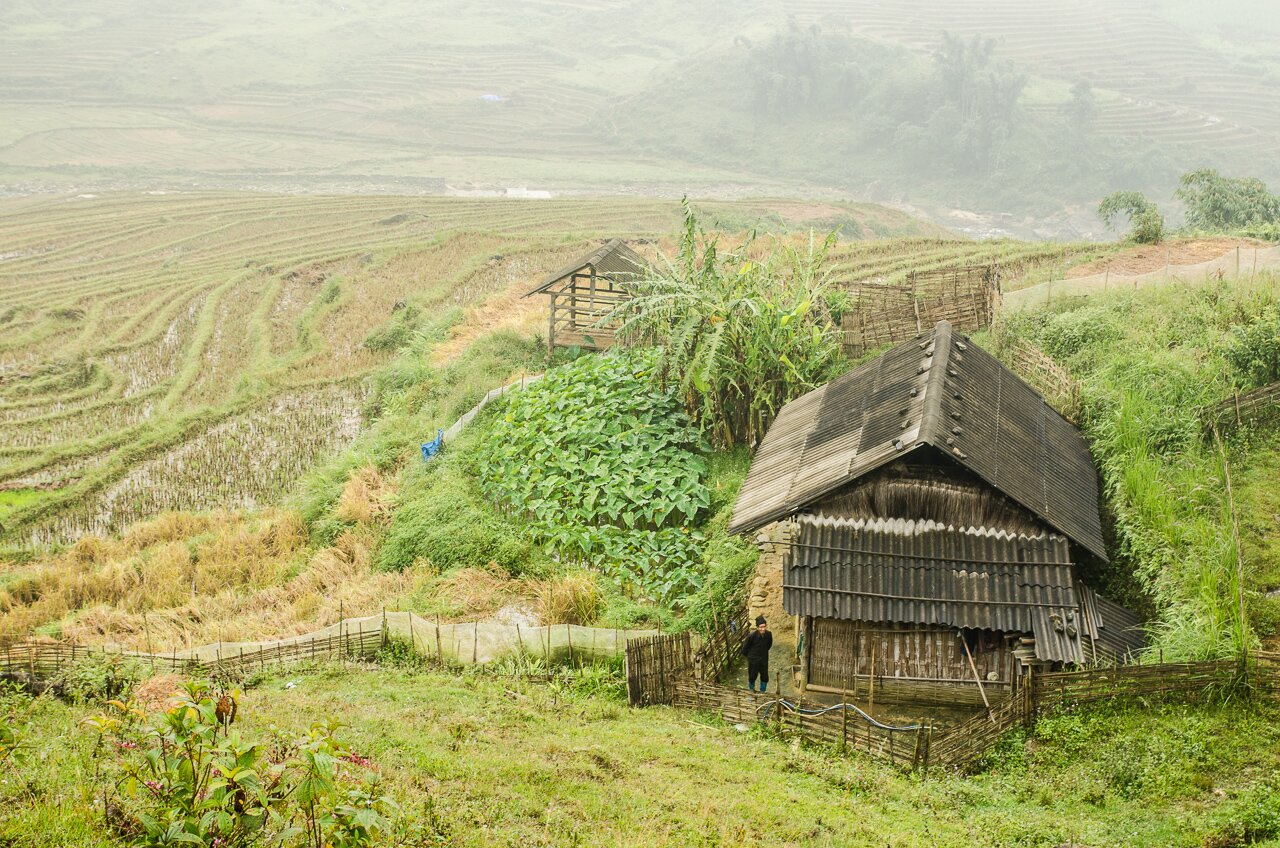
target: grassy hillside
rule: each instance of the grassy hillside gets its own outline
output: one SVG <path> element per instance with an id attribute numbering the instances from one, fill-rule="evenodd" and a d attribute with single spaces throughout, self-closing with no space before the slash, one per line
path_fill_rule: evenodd
<path id="1" fill-rule="evenodd" d="M 992 846 L 1231 846 L 1280 844 L 1279 717 L 1273 706 L 1252 703 L 1044 717 L 1031 735 L 1013 734 L 974 776 L 934 774 L 927 780 L 905 776 L 885 764 L 780 740 L 758 730 L 743 733 L 711 717 L 678 713 L 666 708 L 628 709 L 609 680 L 597 674 L 566 685 L 530 684 L 508 678 L 424 670 L 334 669 L 256 679 L 242 699 L 235 728 L 246 742 L 273 738 L 276 751 L 326 717 L 341 717 L 338 735 L 369 766 L 341 763 L 352 785 L 375 773 L 379 789 L 398 801 L 400 840 L 379 843 L 442 846 L 551 845 L 614 846 Z M 0 836 L 13 846 L 81 846 L 110 844 L 93 774 L 111 773 L 112 746 L 95 747 L 95 731 L 77 723 L 105 708 L 6 695 L 2 705 L 21 716 L 28 756 L 0 787 Z M 163 699 L 166 687 L 151 687 L 153 705 Z"/>
<path id="2" fill-rule="evenodd" d="M 1163 650 L 1178 655 L 1234 651 L 1250 639 L 1274 637 L 1280 622 L 1280 566 L 1273 541 L 1278 529 L 1271 470 L 1277 465 L 1275 418 L 1268 415 L 1239 427 L 1228 421 L 1215 438 L 1208 410 L 1236 394 L 1280 380 L 1274 349 L 1280 280 L 1273 273 L 1252 277 L 1166 285 L 1063 300 L 1046 309 L 1008 314 L 990 343 L 1019 338 L 1032 341 L 1080 380 L 1080 420 L 1101 470 L 1116 559 L 1106 576 L 1114 592 L 1159 613 L 1157 630 Z M 1242 633 L 1241 599 L 1254 633 Z"/>
<path id="3" fill-rule="evenodd" d="M 1207 17 L 1179 0 L 1120 8 L 1079 0 L 1043 7 L 1003 0 L 965 0 L 940 11 L 917 1 L 807 0 L 687 5 L 610 0 L 575 3 L 347 3 L 302 8 L 282 2 L 187 7 L 113 0 L 45 5 L 19 0 L 0 10 L 0 175 L 17 191 L 38 187 L 166 185 L 299 190 L 442 190 L 473 185 L 674 194 L 804 193 L 900 199 L 912 204 L 990 212 L 987 226 L 1029 233 L 1037 224 L 1062 234 L 1100 231 L 1090 211 L 1100 196 L 1120 186 L 1168 195 L 1178 174 L 1208 164 L 1280 180 L 1268 155 L 1280 132 L 1280 107 L 1274 95 L 1279 58 L 1265 28 L 1265 3 L 1237 4 Z M 1013 109 L 976 122 L 1000 135 L 977 160 L 953 158 L 971 138 L 948 121 L 953 83 L 933 60 L 944 32 L 994 38 L 997 61 L 1011 63 L 1009 80 L 1021 79 Z M 1091 85 L 1084 100 L 1072 88 L 1083 81 Z"/>

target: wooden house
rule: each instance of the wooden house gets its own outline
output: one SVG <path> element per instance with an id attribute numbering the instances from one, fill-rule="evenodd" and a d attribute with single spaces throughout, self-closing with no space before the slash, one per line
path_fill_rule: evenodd
<path id="1" fill-rule="evenodd" d="M 780 539 L 783 607 L 796 618 L 801 683 L 810 689 L 835 692 L 866 691 L 873 677 L 882 696 L 898 691 L 915 700 L 970 702 L 1013 687 L 1030 667 L 1055 668 L 1123 659 L 1144 647 L 1138 616 L 1091 590 L 1082 576 L 1108 560 L 1100 523 L 1097 473 L 1082 435 L 1027 384 L 944 321 L 931 330 L 784 406 L 760 446 L 734 508 L 729 531 L 740 533 L 772 526 L 772 537 Z"/>
<path id="2" fill-rule="evenodd" d="M 628 285 L 649 274 L 649 265 L 643 258 L 619 239 L 611 239 L 589 254 L 554 272 L 526 296 L 545 295 L 549 298 L 548 347 L 578 347 L 595 350 L 609 348 L 614 342 L 615 324 L 601 322 L 621 303 L 630 297 Z"/>

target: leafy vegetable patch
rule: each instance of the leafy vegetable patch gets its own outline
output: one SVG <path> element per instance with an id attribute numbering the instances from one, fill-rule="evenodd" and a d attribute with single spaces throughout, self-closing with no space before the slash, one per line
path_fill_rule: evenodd
<path id="1" fill-rule="evenodd" d="M 627 591 L 664 600 L 700 587 L 701 535 L 690 526 L 711 501 L 703 479 L 706 469 L 698 436 L 673 392 L 659 389 L 648 375 L 653 366 L 653 355 L 644 351 L 585 357 L 549 372 L 540 382 L 512 395 L 481 441 L 477 453 L 480 483 L 486 495 L 529 518 L 532 532 L 564 559 L 597 567 Z"/>

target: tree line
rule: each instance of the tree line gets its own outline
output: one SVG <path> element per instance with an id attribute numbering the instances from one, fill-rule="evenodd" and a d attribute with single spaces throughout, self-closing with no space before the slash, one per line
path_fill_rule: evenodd
<path id="1" fill-rule="evenodd" d="M 1266 238 L 1280 238 L 1280 196 L 1271 193 L 1263 181 L 1255 177 L 1234 178 L 1225 176 L 1215 169 L 1203 168 L 1183 174 L 1175 195 L 1185 206 L 1185 229 L 1195 232 L 1249 235 Z M 1135 191 L 1117 191 L 1103 199 L 1097 212 L 1108 228 L 1128 227 L 1127 238 L 1138 243 L 1159 243 L 1164 237 L 1166 229 L 1164 215 L 1143 193 Z"/>

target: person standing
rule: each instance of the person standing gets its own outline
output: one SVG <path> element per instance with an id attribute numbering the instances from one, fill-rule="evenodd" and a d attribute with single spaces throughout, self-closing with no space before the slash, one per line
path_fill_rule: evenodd
<path id="1" fill-rule="evenodd" d="M 769 679 L 768 666 L 769 652 L 773 643 L 772 633 L 768 630 L 766 619 L 759 615 L 755 621 L 756 629 L 746 637 L 740 652 L 747 659 L 748 689 L 755 691 L 755 681 L 759 678 L 759 692 L 766 692 Z"/>

